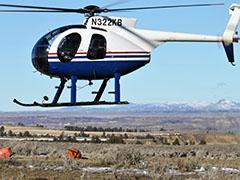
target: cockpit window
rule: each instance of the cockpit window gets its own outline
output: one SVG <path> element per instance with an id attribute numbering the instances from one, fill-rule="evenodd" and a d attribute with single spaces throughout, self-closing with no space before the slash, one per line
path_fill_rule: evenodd
<path id="1" fill-rule="evenodd" d="M 97 34 L 93 34 L 91 40 L 87 55 L 88 59 L 94 60 L 97 59 L 101 59 L 105 58 L 106 54 L 106 48 L 107 50 L 106 45 L 106 40 L 104 36 Z"/>
<path id="2" fill-rule="evenodd" d="M 62 39 L 59 45 L 57 53 L 58 55 L 59 60 L 62 62 L 69 62 L 73 59 L 77 52 L 79 48 L 81 41 L 81 36 L 77 33 L 71 33 Z"/>
<path id="3" fill-rule="evenodd" d="M 86 29 L 86 26 L 82 25 L 71 25 L 67 26 L 64 26 L 56 29 L 46 34 L 43 38 L 45 38 L 48 42 L 51 47 L 53 41 L 58 37 L 58 35 L 70 29 L 76 28 L 79 29 Z"/>

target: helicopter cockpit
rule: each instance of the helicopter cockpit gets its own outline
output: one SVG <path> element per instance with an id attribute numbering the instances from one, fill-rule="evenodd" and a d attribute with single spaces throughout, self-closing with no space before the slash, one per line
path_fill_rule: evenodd
<path id="1" fill-rule="evenodd" d="M 68 26 L 61 27 L 50 32 L 45 35 L 37 42 L 32 51 L 32 62 L 35 68 L 42 73 L 47 74 L 48 74 L 48 53 L 52 44 L 59 34 L 63 33 L 63 32 L 73 28 L 79 28 L 84 29 L 87 27 L 83 25 L 70 25 Z M 61 42 L 58 49 L 58 55 L 59 59 L 63 62 L 69 62 L 73 58 L 76 53 L 81 42 L 81 37 L 80 35 L 76 33 L 72 33 L 64 38 Z M 71 43 L 71 47 L 70 49 L 70 45 Z"/>

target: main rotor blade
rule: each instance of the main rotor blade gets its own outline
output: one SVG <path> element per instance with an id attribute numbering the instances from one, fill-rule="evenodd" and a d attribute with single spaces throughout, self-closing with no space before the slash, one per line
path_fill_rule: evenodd
<path id="1" fill-rule="evenodd" d="M 113 7 L 114 6 L 127 3 L 135 0 L 118 0 L 117 2 L 106 5 L 103 7 L 106 8 Z"/>
<path id="2" fill-rule="evenodd" d="M 225 4 L 223 3 L 216 3 L 214 4 L 195 4 L 185 5 L 181 5 L 165 6 L 160 6 L 144 7 L 130 8 L 126 8 L 112 9 L 108 9 L 108 12 L 125 11 L 129 11 L 140 10 L 157 9 L 161 9 L 176 8 L 182 8 L 195 7 L 199 7 L 214 6 L 221 6 Z"/>
<path id="3" fill-rule="evenodd" d="M 26 13 L 30 12 L 35 13 L 72 13 L 70 12 L 62 11 L 48 10 L 0 10 L 0 13 L 6 13 L 11 12 L 15 13 L 13 12 L 20 13 Z M 73 13 L 75 13 L 74 11 Z"/>
<path id="4" fill-rule="evenodd" d="M 21 5 L 5 4 L 0 4 L 0 7 L 11 7 L 16 8 L 31 9 L 46 10 L 52 10 L 66 12 L 70 12 L 83 13 L 85 13 L 81 11 L 85 11 L 83 9 L 79 9 L 63 8 L 50 7 L 34 6 L 29 6 Z"/>
<path id="5" fill-rule="evenodd" d="M 19 8 L 24 9 L 22 10 L 11 10 L 13 9 L 7 10 L 1 10 L 0 12 L 40 12 L 38 13 L 42 12 L 47 13 L 47 12 L 56 13 L 74 13 L 89 14 L 93 15 L 96 13 L 102 13 L 126 11 L 142 10 L 153 9 L 158 9 L 177 8 L 182 8 L 195 7 L 212 6 L 216 6 L 225 5 L 222 3 L 217 3 L 213 4 L 197 4 L 183 5 L 163 6 L 144 7 L 130 8 L 109 9 L 107 8 L 99 8 L 99 7 L 94 5 L 88 6 L 84 8 L 75 9 L 67 8 L 48 7 L 36 6 L 15 5 L 11 4 L 0 4 L 0 7 L 4 7 Z M 29 9 L 28 10 L 24 10 L 25 9 Z"/>

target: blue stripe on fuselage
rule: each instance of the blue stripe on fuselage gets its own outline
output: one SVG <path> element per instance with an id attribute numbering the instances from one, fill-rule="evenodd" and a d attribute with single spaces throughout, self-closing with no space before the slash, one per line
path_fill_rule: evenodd
<path id="1" fill-rule="evenodd" d="M 69 77 L 73 75 L 77 75 L 79 79 L 96 79 L 113 78 L 115 73 L 119 73 L 122 75 L 124 75 L 134 71 L 140 68 L 146 64 L 150 62 L 150 60 L 142 61 L 144 60 L 140 60 L 132 61 L 134 60 L 126 61 L 121 60 L 117 61 L 89 61 L 69 62 L 65 63 L 59 62 L 49 62 L 49 71 L 50 75 L 55 76 L 60 76 Z"/>

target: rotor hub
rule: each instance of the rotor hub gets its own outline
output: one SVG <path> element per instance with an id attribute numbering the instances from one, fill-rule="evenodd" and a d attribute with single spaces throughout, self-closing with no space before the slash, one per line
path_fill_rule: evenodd
<path id="1" fill-rule="evenodd" d="M 101 8 L 98 6 L 94 5 L 90 5 L 88 6 L 87 6 L 83 8 L 85 12 L 85 14 L 90 15 L 88 16 L 93 16 L 97 13 L 100 13 L 105 11 L 106 10 Z"/>

